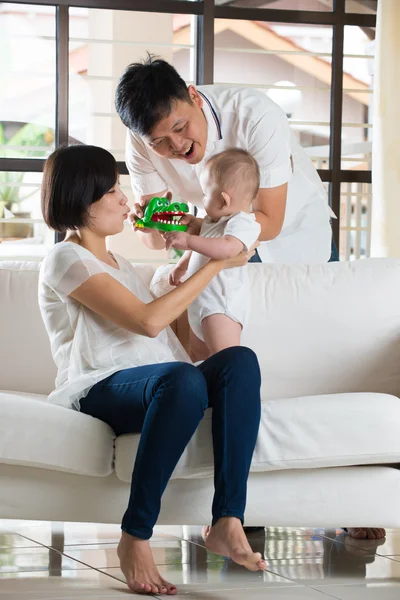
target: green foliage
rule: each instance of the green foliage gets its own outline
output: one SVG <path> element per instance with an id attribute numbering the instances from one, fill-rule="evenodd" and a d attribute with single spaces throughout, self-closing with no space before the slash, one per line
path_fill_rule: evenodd
<path id="1" fill-rule="evenodd" d="M 9 139 L 6 138 L 3 124 L 0 122 L 0 147 L 2 145 L 1 156 L 5 158 L 21 158 L 34 157 L 32 158 L 44 157 L 46 153 L 46 147 L 50 146 L 54 140 L 54 135 L 52 130 L 43 126 L 32 124 L 25 124 Z M 4 207 L 11 211 L 14 205 L 18 205 L 34 193 L 36 190 L 23 194 L 21 188 L 25 174 L 20 172 L 0 172 L 0 217 L 3 217 Z M 36 151 L 29 148 L 17 150 L 13 149 L 8 150 L 7 146 L 11 147 L 16 146 L 30 146 L 42 147 Z"/>

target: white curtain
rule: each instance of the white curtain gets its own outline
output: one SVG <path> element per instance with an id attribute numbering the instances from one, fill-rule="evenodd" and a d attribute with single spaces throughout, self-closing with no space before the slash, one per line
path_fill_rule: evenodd
<path id="1" fill-rule="evenodd" d="M 383 256 L 400 257 L 400 0 L 379 0 L 378 4 L 374 88 L 373 162 L 372 167 L 373 187 L 371 256 Z"/>

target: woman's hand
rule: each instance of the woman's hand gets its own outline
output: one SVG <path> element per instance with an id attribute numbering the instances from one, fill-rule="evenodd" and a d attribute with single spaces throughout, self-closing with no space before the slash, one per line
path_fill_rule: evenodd
<path id="1" fill-rule="evenodd" d="M 255 249 L 261 244 L 257 240 L 253 245 L 248 252 L 244 252 L 244 251 L 233 257 L 216 262 L 222 262 L 222 269 L 227 269 L 244 266 L 250 259 L 255 253 Z"/>

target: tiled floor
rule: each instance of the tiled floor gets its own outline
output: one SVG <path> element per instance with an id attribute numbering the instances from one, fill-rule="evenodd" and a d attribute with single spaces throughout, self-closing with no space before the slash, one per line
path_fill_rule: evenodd
<path id="1" fill-rule="evenodd" d="M 159 569 L 165 578 L 179 586 L 178 597 L 201 600 L 276 600 L 400 600 L 400 531 L 389 530 L 386 540 L 379 545 L 369 542 L 355 542 L 343 533 L 323 530 L 274 528 L 252 534 L 250 538 L 253 548 L 265 555 L 268 566 L 266 573 L 250 573 L 228 560 L 207 553 L 200 535 L 200 528 L 188 527 L 159 527 L 153 539 L 153 552 Z M 19 521 L 0 521 L 0 600 L 46 600 L 113 599 L 131 596 L 118 565 L 116 550 L 119 537 L 119 527 L 108 525 L 74 524 Z"/>

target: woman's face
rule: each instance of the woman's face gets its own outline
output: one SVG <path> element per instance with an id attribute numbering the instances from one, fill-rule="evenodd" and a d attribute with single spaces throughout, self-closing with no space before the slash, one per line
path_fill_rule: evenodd
<path id="1" fill-rule="evenodd" d="M 122 231 L 124 227 L 124 222 L 129 214 L 130 210 L 127 204 L 127 198 L 120 188 L 119 180 L 116 182 L 113 187 L 99 200 L 91 205 L 89 212 L 90 222 L 88 228 L 95 233 L 102 236 L 106 236 L 113 235 Z"/>

